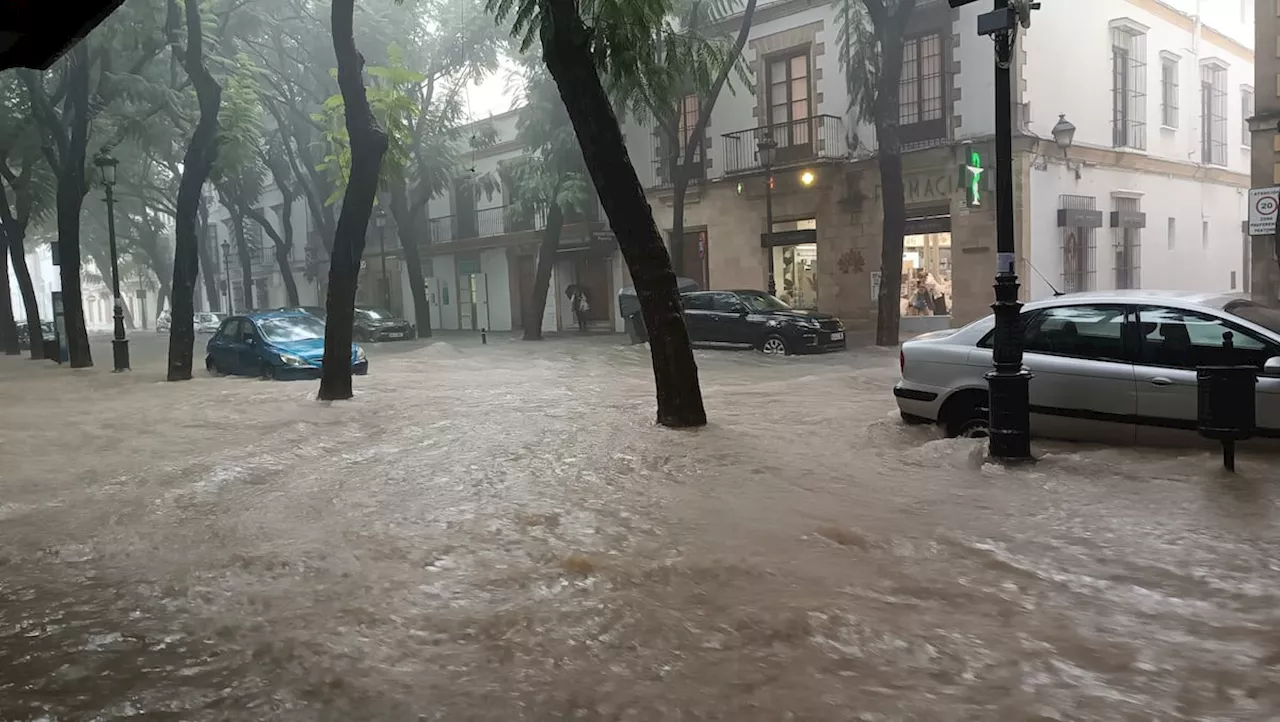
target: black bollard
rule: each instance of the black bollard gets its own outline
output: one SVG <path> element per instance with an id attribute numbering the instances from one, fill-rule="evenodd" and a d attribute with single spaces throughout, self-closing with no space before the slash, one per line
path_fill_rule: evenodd
<path id="1" fill-rule="evenodd" d="M 1223 467 L 1230 472 L 1235 472 L 1236 442 L 1251 438 L 1256 430 L 1256 386 L 1258 369 L 1250 365 L 1232 365 L 1210 366 L 1197 366 L 1198 430 L 1201 436 L 1221 442 L 1223 451 Z M 1223 334 L 1223 350 L 1228 351 L 1234 348 L 1232 332 L 1226 330 Z"/>
<path id="2" fill-rule="evenodd" d="M 481 328 L 481 335 L 482 345 L 487 344 L 487 337 L 485 328 Z"/>

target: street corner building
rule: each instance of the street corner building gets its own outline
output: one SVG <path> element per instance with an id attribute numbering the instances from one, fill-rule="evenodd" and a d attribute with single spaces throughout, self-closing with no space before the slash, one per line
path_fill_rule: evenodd
<path id="1" fill-rule="evenodd" d="M 1251 247 L 1242 225 L 1246 212 L 1250 138 L 1244 127 L 1253 105 L 1252 16 L 1226 12 L 1232 3 L 1197 3 L 1148 0 L 1092 0 L 1088 4 L 1044 3 L 1031 29 L 1021 34 L 1014 62 L 1014 207 L 1017 267 L 1025 300 L 1062 292 L 1146 287 L 1197 290 L 1248 290 Z M 685 173 L 694 178 L 684 202 L 683 274 L 710 288 L 771 288 L 786 302 L 839 315 L 850 328 L 873 328 L 881 273 L 882 209 L 874 127 L 849 108 L 847 85 L 834 48 L 839 27 L 835 3 L 781 0 L 759 9 L 744 53 L 754 72 L 756 92 L 725 93 L 717 100 L 701 150 Z M 995 265 L 993 43 L 975 33 L 978 4 L 954 10 L 941 1 L 921 0 L 906 34 L 899 104 L 907 221 L 900 269 L 902 328 L 907 333 L 961 325 L 989 313 Z M 630 123 L 625 132 L 660 228 L 671 229 L 674 204 L 669 139 L 657 128 Z M 680 143 L 686 143 L 700 112 L 700 98 L 690 94 L 679 109 Z M 765 136 L 777 146 L 763 159 L 758 147 Z M 729 18 L 722 30 L 735 33 L 741 18 Z"/>

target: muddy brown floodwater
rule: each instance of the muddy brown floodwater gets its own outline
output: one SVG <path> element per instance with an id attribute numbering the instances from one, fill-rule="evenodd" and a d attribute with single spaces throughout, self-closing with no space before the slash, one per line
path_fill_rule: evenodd
<path id="1" fill-rule="evenodd" d="M 751 353 L 698 352 L 711 426 L 692 433 L 656 428 L 646 351 L 605 340 L 463 342 L 376 348 L 356 401 L 327 406 L 313 402 L 314 384 L 204 378 L 181 384 L 162 384 L 162 342 L 138 339 L 136 370 L 125 376 L 0 359 L 0 720 L 58 720 L 794 720 L 1272 720 L 1280 718 L 1280 485 L 1274 459 L 1244 457 L 1236 478 L 1225 477 L 1212 453 L 1042 446 L 1039 465 L 1011 470 L 983 463 L 980 442 L 945 440 L 897 421 L 889 389 L 897 374 L 893 353 L 861 350 L 822 358 L 767 359 Z"/>

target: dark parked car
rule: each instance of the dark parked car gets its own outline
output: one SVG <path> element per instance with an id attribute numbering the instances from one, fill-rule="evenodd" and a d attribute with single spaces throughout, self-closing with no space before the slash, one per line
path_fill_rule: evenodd
<path id="1" fill-rule="evenodd" d="M 770 355 L 781 355 L 842 350 L 846 348 L 845 330 L 841 321 L 832 315 L 808 310 L 794 309 L 779 299 L 765 292 L 752 290 L 710 291 L 682 294 L 684 314 L 691 340 L 695 343 L 752 347 Z"/>
<path id="2" fill-rule="evenodd" d="M 310 314 L 323 322 L 326 317 L 326 310 L 322 307 L 304 306 L 298 307 L 284 307 L 275 310 L 285 312 L 297 312 Z"/>
<path id="3" fill-rule="evenodd" d="M 407 320 L 396 317 L 390 312 L 384 309 L 373 307 L 356 307 L 353 334 L 354 339 L 358 341 L 369 342 L 396 340 L 408 340 L 415 337 L 415 329 Z"/>
<path id="4" fill-rule="evenodd" d="M 30 347 L 30 335 L 27 323 L 21 322 L 17 324 L 17 328 L 19 343 L 21 348 L 26 349 Z M 56 341 L 57 337 L 56 330 L 52 321 L 46 321 L 41 323 L 42 336 L 45 341 Z"/>
<path id="5" fill-rule="evenodd" d="M 206 367 L 212 373 L 256 376 L 278 379 L 318 378 L 321 373 L 324 351 L 324 324 L 314 317 L 301 312 L 269 311 L 231 317 L 225 321 L 207 345 Z M 369 366 L 364 350 L 353 342 L 351 353 L 352 373 L 359 375 L 367 374 Z"/>

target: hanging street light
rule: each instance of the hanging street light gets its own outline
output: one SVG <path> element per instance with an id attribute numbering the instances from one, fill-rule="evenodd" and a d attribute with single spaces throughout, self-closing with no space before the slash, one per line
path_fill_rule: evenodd
<path id="1" fill-rule="evenodd" d="M 105 200 L 107 207 L 109 250 L 111 265 L 112 290 L 114 299 L 113 314 L 113 339 L 112 344 L 114 373 L 130 370 L 129 348 L 125 330 L 123 302 L 120 290 L 118 254 L 114 216 L 114 186 L 117 180 L 116 175 L 118 163 L 104 147 L 95 156 L 93 161 L 100 173 L 100 178 L 105 190 Z"/>

